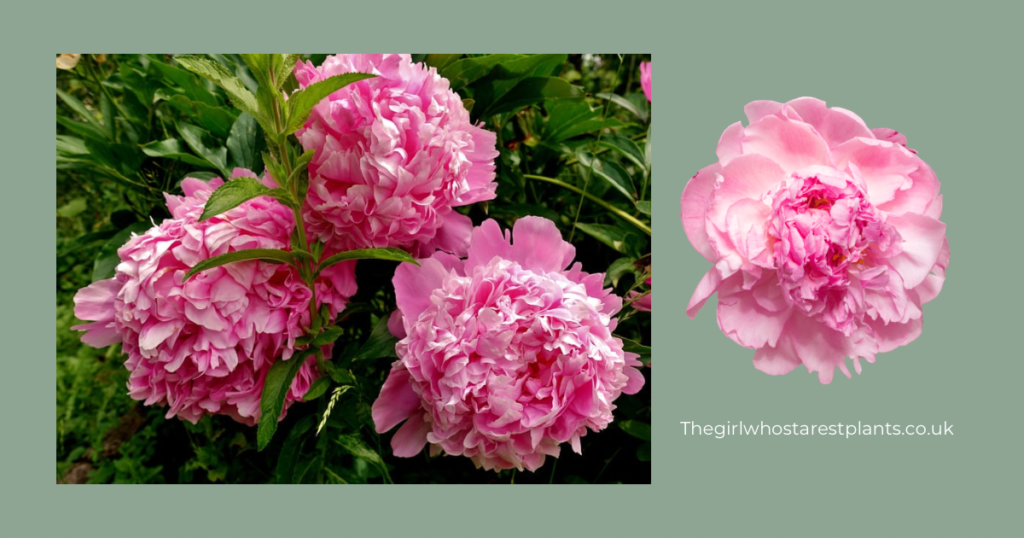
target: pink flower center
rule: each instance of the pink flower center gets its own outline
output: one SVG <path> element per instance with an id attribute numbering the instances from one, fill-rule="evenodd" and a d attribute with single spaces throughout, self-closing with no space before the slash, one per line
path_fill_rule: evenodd
<path id="1" fill-rule="evenodd" d="M 889 278 L 879 270 L 872 270 L 878 260 L 900 254 L 902 239 L 894 227 L 885 223 L 885 216 L 869 202 L 863 190 L 845 173 L 832 169 L 819 169 L 812 173 L 798 172 L 770 192 L 772 215 L 768 225 L 768 234 L 780 283 L 788 301 L 806 315 L 818 318 L 833 329 L 852 334 L 864 312 L 860 286 L 850 286 L 866 277 L 878 284 L 878 278 Z"/>

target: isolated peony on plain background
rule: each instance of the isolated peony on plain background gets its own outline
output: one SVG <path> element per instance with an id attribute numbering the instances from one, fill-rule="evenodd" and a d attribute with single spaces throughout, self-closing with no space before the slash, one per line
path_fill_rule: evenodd
<path id="1" fill-rule="evenodd" d="M 686 312 L 693 318 L 711 294 L 718 293 L 718 324 L 725 334 L 740 345 L 755 349 L 754 366 L 772 375 L 786 374 L 801 364 L 829 384 L 837 367 L 849 378 L 845 357 L 851 357 L 859 374 L 862 358 L 874 363 L 876 355 L 909 343 L 922 334 L 922 305 L 934 299 L 941 290 L 949 260 L 939 181 L 930 167 L 911 149 L 903 135 L 891 129 L 871 129 L 854 113 L 806 96 L 786 103 L 755 101 L 744 107 L 750 125 L 733 124 L 724 131 L 717 146 L 718 161 L 699 171 L 688 183 L 681 198 L 681 220 L 690 242 L 713 266 L 699 283 Z"/>
<path id="2" fill-rule="evenodd" d="M 182 277 L 198 262 L 224 253 L 255 248 L 287 249 L 294 226 L 294 212 L 271 197 L 258 197 L 206 221 L 198 222 L 208 197 L 223 181 L 216 177 L 208 183 L 190 178 L 181 182 L 185 196 L 164 195 L 173 217 L 130 240 L 117 251 L 121 261 L 113 278 L 95 282 L 75 295 L 75 316 L 93 322 L 73 328 L 86 331 L 81 340 L 98 348 L 122 342 L 126 368 L 130 370 L 129 395 L 147 405 L 167 404 L 167 418 L 177 416 L 194 423 L 205 414 L 224 414 L 250 426 L 258 422 L 264 378 L 275 361 L 292 357 L 296 338 L 304 335 L 302 327 L 309 325 L 309 290 L 291 266 L 256 261 L 236 262 L 199 273 L 183 284 Z M 353 261 L 327 268 L 316 283 L 317 305 L 328 304 L 332 317 L 341 311 L 356 290 Z M 315 361 L 311 358 L 300 370 L 286 396 L 285 409 L 303 396 L 317 376 Z M 254 173 L 236 168 L 235 176 L 255 177 Z M 278 187 L 269 179 L 263 180 L 268 187 Z"/>
<path id="3" fill-rule="evenodd" d="M 424 258 L 438 249 L 465 256 L 472 225 L 470 219 L 451 208 L 493 199 L 496 191 L 494 160 L 498 155 L 495 134 L 473 124 L 459 96 L 449 88 L 449 83 L 432 68 L 411 61 L 410 55 L 343 54 L 328 57 L 319 68 L 299 62 L 293 72 L 302 88 L 334 75 L 356 72 L 371 73 L 378 77 L 351 84 L 330 95 L 314 108 L 305 126 L 296 133 L 305 150 L 317 150 L 310 167 L 310 184 L 303 217 L 311 231 L 334 250 L 361 248 L 399 247 Z"/>
<path id="4" fill-rule="evenodd" d="M 645 384 L 637 355 L 623 351 L 623 342 L 612 335 L 623 300 L 603 287 L 604 274 L 584 274 L 578 262 L 570 268 L 576 249 L 564 240 L 553 222 L 537 216 L 518 219 L 511 234 L 503 235 L 496 221 L 488 220 L 473 231 L 467 260 L 441 252 L 421 261 L 421 267 L 402 263 L 394 277 L 398 310 L 388 325 L 399 340 L 396 350 L 401 360 L 395 362 L 371 412 L 378 432 L 383 433 L 406 421 L 391 439 L 395 456 L 414 457 L 430 442 L 432 453 L 469 456 L 477 467 L 498 470 L 511 468 L 537 470 L 548 455 L 559 456 L 560 444 L 568 441 L 576 452 L 581 452 L 580 439 L 589 430 L 603 430 L 613 419 L 614 402 L 621 393 L 634 394 Z"/>

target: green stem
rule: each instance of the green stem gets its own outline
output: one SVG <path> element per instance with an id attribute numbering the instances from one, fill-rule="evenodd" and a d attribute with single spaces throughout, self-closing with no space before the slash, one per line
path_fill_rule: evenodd
<path id="1" fill-rule="evenodd" d="M 629 222 L 649 236 L 651 235 L 651 228 L 630 214 L 612 205 L 598 197 L 584 191 L 575 186 L 553 178 L 529 174 L 524 174 L 525 178 L 542 181 L 556 185 L 572 191 L 585 197 L 591 201 L 599 205 L 621 218 Z"/>

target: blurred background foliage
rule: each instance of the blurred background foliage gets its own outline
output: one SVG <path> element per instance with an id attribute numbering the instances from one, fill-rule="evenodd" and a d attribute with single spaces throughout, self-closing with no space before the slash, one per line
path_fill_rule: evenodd
<path id="1" fill-rule="evenodd" d="M 231 107 L 221 89 L 176 65 L 168 55 L 84 55 L 74 68 L 56 71 L 57 364 L 56 469 L 58 483 L 650 483 L 650 380 L 638 395 L 618 398 L 615 422 L 607 430 L 583 437 L 581 457 L 565 445 L 558 460 L 549 459 L 537 473 L 507 471 L 498 473 L 476 470 L 467 458 L 423 455 L 408 459 L 391 457 L 390 434 L 376 435 L 369 412 L 394 356 L 374 348 L 385 318 L 395 307 L 390 283 L 394 262 L 360 261 L 357 271 L 359 291 L 339 321 L 346 331 L 334 349 L 338 375 L 315 386 L 306 402 L 293 405 L 267 450 L 256 451 L 255 430 L 218 415 L 196 423 L 164 418 L 165 408 L 144 406 L 128 397 L 120 346 L 98 350 L 80 343 L 71 299 L 79 288 L 113 275 L 118 249 L 129 237 L 168 217 L 162 192 L 178 194 L 183 177 L 228 177 L 236 165 L 262 173 L 263 136 L 255 120 Z M 509 228 L 519 216 L 538 215 L 556 221 L 587 272 L 606 272 L 606 284 L 622 295 L 647 289 L 640 280 L 650 263 L 650 107 L 640 87 L 639 66 L 649 55 L 478 55 L 416 54 L 413 59 L 434 66 L 463 98 L 473 118 L 499 134 L 498 199 L 461 209 L 477 223 L 493 217 Z M 625 307 L 616 332 L 649 363 L 650 316 Z M 236 55 L 209 55 L 241 79 L 255 94 L 257 82 Z M 321 434 L 315 432 L 333 398 L 334 404 Z M 304 56 L 318 66 L 327 55 L 313 54 Z"/>

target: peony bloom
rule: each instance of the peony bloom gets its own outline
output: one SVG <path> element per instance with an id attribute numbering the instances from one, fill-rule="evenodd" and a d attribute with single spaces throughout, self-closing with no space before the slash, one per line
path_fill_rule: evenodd
<path id="1" fill-rule="evenodd" d="M 423 258 L 440 249 L 464 256 L 472 227 L 470 219 L 451 208 L 495 198 L 496 134 L 473 125 L 459 96 L 449 89 L 448 81 L 426 66 L 413 63 L 409 55 L 338 55 L 328 57 L 320 68 L 299 62 L 294 73 L 302 88 L 334 75 L 355 72 L 374 73 L 377 78 L 357 82 L 335 92 L 314 107 L 307 124 L 296 133 L 305 150 L 317 150 L 310 166 L 309 191 L 303 215 L 312 233 L 337 250 L 397 246 Z"/>
<path id="2" fill-rule="evenodd" d="M 681 220 L 691 244 L 714 266 L 703 276 L 686 311 L 692 319 L 710 295 L 718 291 L 718 324 L 725 334 L 744 347 L 755 348 L 754 367 L 773 375 L 785 374 L 801 364 L 829 384 L 836 366 L 849 378 L 845 357 L 852 357 L 856 371 L 861 372 L 860 358 L 873 362 L 876 355 L 916 340 L 922 330 L 922 305 L 934 299 L 941 289 L 950 257 L 941 216 L 940 184 L 931 168 L 906 146 L 905 136 L 890 129 L 869 129 L 860 117 L 842 108 L 827 108 L 822 101 L 805 97 L 785 103 L 758 100 L 745 106 L 749 127 L 737 122 L 726 129 L 717 146 L 719 161 L 701 170 L 688 182 L 681 199 Z"/>
<path id="3" fill-rule="evenodd" d="M 651 62 L 641 62 L 640 68 L 641 72 L 641 86 L 648 100 L 651 101 Z"/>
<path id="4" fill-rule="evenodd" d="M 183 276 L 199 261 L 224 253 L 253 248 L 287 249 L 295 219 L 291 210 L 270 197 L 259 197 L 210 220 L 198 222 L 207 198 L 223 181 L 215 178 L 208 184 L 194 178 L 182 181 L 185 197 L 165 195 L 172 218 L 129 240 L 118 252 L 121 261 L 113 278 L 96 282 L 75 294 L 75 316 L 93 322 L 73 329 L 87 331 L 82 341 L 97 348 L 122 342 L 130 377 L 128 385 L 130 396 L 147 404 L 168 404 L 167 418 L 177 416 L 195 423 L 203 414 L 225 414 L 251 426 L 259 420 L 263 381 L 271 366 L 278 360 L 288 360 L 295 351 L 295 341 L 309 324 L 309 291 L 292 267 L 257 261 L 238 262 L 207 270 L 182 283 Z M 316 284 L 317 305 L 327 304 L 333 316 L 340 312 L 357 289 L 352 263 L 330 267 Z M 303 396 L 317 376 L 315 361 L 311 358 L 298 374 L 286 397 L 285 408 Z M 254 174 L 238 169 L 234 176 Z"/>
<path id="5" fill-rule="evenodd" d="M 371 413 L 378 432 L 383 433 L 406 421 L 391 440 L 396 457 L 414 457 L 429 441 L 432 453 L 469 456 L 477 467 L 499 470 L 511 468 L 537 470 L 548 455 L 558 457 L 560 443 L 569 442 L 579 454 L 581 437 L 589 430 L 600 431 L 613 420 L 614 401 L 621 393 L 634 394 L 645 384 L 635 354 L 623 352 L 623 342 L 612 335 L 623 300 L 602 287 L 604 275 L 583 273 L 579 262 L 568 269 L 576 250 L 563 239 L 553 222 L 534 216 L 518 220 L 511 235 L 503 235 L 496 221 L 489 220 L 473 230 L 467 260 L 441 252 L 421 261 L 422 266 L 400 265 L 394 277 L 398 309 L 388 325 L 400 340 L 396 349 L 401 360 L 395 362 Z"/>

